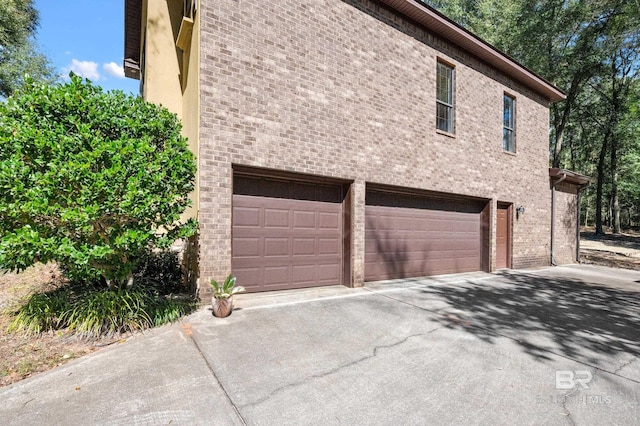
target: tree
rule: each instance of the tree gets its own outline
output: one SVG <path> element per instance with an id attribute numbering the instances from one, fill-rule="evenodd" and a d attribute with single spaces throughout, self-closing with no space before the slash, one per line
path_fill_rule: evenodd
<path id="1" fill-rule="evenodd" d="M 5 0 L 0 3 L 0 46 L 4 49 L 10 46 L 22 44 L 36 29 L 38 24 L 38 14 L 33 4 L 32 0 L 23 1 L 15 0 Z"/>
<path id="2" fill-rule="evenodd" d="M 636 78 L 634 84 L 631 88 L 631 93 L 628 99 L 628 107 L 621 121 L 621 127 L 624 132 L 624 138 L 628 143 L 624 150 L 621 158 L 620 167 L 619 186 L 621 198 L 620 209 L 626 216 L 626 226 L 640 225 L 640 122 L 637 120 L 640 115 L 640 79 Z"/>
<path id="3" fill-rule="evenodd" d="M 25 74 L 30 75 L 33 79 L 50 82 L 54 80 L 54 71 L 50 65 L 48 59 L 38 51 L 33 38 L 38 25 L 38 14 L 31 0 L 2 0 L 0 4 L 0 97 L 7 97 L 23 84 Z"/>
<path id="4" fill-rule="evenodd" d="M 620 232 L 621 212 L 626 205 L 630 222 L 636 205 L 629 206 L 640 183 L 625 161 L 634 161 L 639 157 L 638 144 L 633 142 L 638 133 L 631 130 L 638 117 L 623 119 L 634 106 L 630 97 L 631 87 L 638 84 L 640 64 L 640 3 L 636 1 L 616 0 L 541 0 L 535 1 L 513 0 L 422 0 L 440 10 L 451 18 L 548 79 L 567 94 L 566 100 L 550 105 L 550 163 L 555 167 L 564 167 L 568 163 L 574 170 L 590 175 L 597 175 L 595 196 L 583 197 L 582 203 L 595 203 L 596 231 L 603 233 L 603 214 L 605 210 L 614 232 Z M 632 197 L 625 200 L 620 197 Z"/>
<path id="5" fill-rule="evenodd" d="M 620 158 L 634 158 L 629 151 L 635 149 L 633 128 L 636 118 L 631 119 L 630 112 L 633 106 L 634 86 L 637 86 L 640 37 L 638 17 L 628 11 L 613 18 L 607 32 L 603 34 L 602 51 L 608 54 L 602 59 L 598 72 L 589 79 L 579 103 L 578 112 L 572 120 L 582 122 L 582 128 L 591 128 L 590 137 L 583 142 L 584 150 L 598 151 L 596 175 L 595 218 L 596 234 L 604 233 L 603 210 L 606 210 L 609 223 L 614 233 L 621 232 L 621 199 L 621 195 L 629 195 L 631 193 L 619 191 L 620 185 L 629 189 L 628 183 L 621 180 L 632 175 L 620 175 Z M 588 164 L 582 163 L 579 168 L 587 168 Z M 637 5 L 634 14 L 638 11 Z"/>
<path id="6" fill-rule="evenodd" d="M 610 40 L 626 30 L 620 23 L 627 22 L 627 28 L 637 24 L 638 6 L 625 0 L 543 0 L 539 1 L 507 0 L 461 0 L 443 1 L 424 1 L 433 5 L 470 30 L 552 82 L 566 93 L 566 100 L 551 105 L 550 157 L 553 167 L 561 167 L 566 146 L 564 142 L 566 129 L 571 123 L 581 93 L 591 78 L 598 75 L 614 47 Z"/>
<path id="7" fill-rule="evenodd" d="M 180 215 L 190 203 L 189 194 L 194 188 L 195 160 L 180 132 L 181 127 L 177 117 L 163 108 L 117 91 L 107 92 L 71 73 L 71 81 L 62 85 L 44 85 L 28 80 L 20 92 L 0 105 L 0 270 L 22 270 L 37 262 L 57 261 L 75 278 L 99 279 L 108 286 L 121 285 L 130 281 L 135 266 L 147 251 L 156 247 L 167 247 L 177 239 L 190 236 L 195 232 L 195 221 L 180 222 Z"/>

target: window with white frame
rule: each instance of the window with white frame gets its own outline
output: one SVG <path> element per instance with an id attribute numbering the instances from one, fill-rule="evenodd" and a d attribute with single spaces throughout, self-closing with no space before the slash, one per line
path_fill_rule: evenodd
<path id="1" fill-rule="evenodd" d="M 516 103 L 514 97 L 504 94 L 503 99 L 503 150 L 514 153 L 516 149 L 515 140 L 515 116 L 516 112 L 515 109 Z"/>
<path id="2" fill-rule="evenodd" d="M 454 68 L 441 62 L 437 62 L 436 88 L 437 92 L 436 97 L 436 129 L 450 133 L 455 132 L 454 123 Z"/>

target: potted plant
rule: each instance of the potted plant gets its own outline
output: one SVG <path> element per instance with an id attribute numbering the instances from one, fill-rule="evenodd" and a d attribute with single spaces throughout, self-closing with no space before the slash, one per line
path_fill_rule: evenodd
<path id="1" fill-rule="evenodd" d="M 233 295 L 240 292 L 244 292 L 245 288 L 242 286 L 236 286 L 236 278 L 230 274 L 222 284 L 213 279 L 210 280 L 210 284 L 213 288 L 212 305 L 213 315 L 220 318 L 225 318 L 231 314 L 233 307 Z"/>

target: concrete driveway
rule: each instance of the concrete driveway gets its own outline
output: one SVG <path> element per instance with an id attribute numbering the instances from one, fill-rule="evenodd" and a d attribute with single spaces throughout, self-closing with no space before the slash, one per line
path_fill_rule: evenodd
<path id="1" fill-rule="evenodd" d="M 214 319 L 206 308 L 171 326 L 167 326 L 0 390 L 0 424 L 293 424 L 640 424 L 640 272 L 589 266 L 570 266 L 493 274 L 471 274 L 370 284 L 364 289 L 333 288 L 243 296 L 237 299 L 238 309 L 227 320 Z"/>

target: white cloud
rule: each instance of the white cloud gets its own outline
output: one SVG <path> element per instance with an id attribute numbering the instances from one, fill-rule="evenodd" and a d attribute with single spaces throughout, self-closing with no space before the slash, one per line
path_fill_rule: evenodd
<path id="1" fill-rule="evenodd" d="M 118 78 L 125 78 L 124 70 L 122 66 L 117 65 L 115 62 L 111 62 L 107 63 L 104 63 L 102 69 L 103 67 L 104 72 L 111 76 Z"/>
<path id="2" fill-rule="evenodd" d="M 98 65 L 96 62 L 88 61 L 78 61 L 77 59 L 73 59 L 70 65 L 63 68 L 63 74 L 66 76 L 71 71 L 80 76 L 88 79 L 94 81 L 100 80 L 100 74 L 98 70 Z"/>

